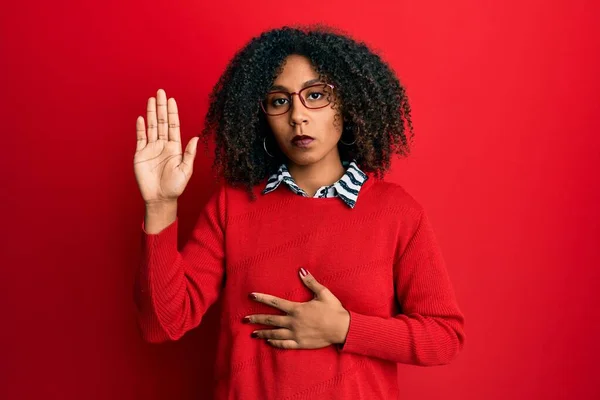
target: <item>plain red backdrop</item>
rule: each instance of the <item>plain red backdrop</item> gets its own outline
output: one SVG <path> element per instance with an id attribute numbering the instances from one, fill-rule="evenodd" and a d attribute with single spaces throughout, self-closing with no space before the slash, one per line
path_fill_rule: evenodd
<path id="1" fill-rule="evenodd" d="M 146 100 L 162 87 L 179 102 L 184 141 L 200 132 L 210 90 L 236 50 L 262 30 L 287 24 L 322 22 L 341 28 L 379 51 L 398 73 L 412 100 L 417 142 L 410 158 L 397 162 L 387 179 L 402 183 L 428 210 L 442 246 L 460 304 L 466 316 L 467 345 L 452 365 L 432 368 L 400 366 L 403 399 L 600 399 L 600 376 L 599 241 L 600 78 L 599 3 L 595 1 L 489 1 L 475 0 L 353 3 L 340 1 L 235 2 L 231 1 L 48 2 L 39 0 L 4 3 L 0 26 L 1 44 L 2 153 L 0 160 L 2 223 L 0 294 L 0 398 L 5 399 L 209 399 L 217 309 L 212 309 L 203 325 L 175 343 L 154 346 L 142 342 L 136 328 L 132 298 L 133 272 L 138 263 L 143 207 L 132 172 L 135 118 L 144 113 Z M 210 168 L 212 154 L 199 153 L 192 182 L 180 202 L 183 242 L 213 186 Z"/>

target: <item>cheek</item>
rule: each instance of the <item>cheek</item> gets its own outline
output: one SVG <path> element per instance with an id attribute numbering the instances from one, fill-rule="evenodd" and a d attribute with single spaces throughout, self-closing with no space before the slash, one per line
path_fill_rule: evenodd
<path id="1" fill-rule="evenodd" d="M 275 140 L 280 148 L 285 147 L 287 141 L 287 137 L 289 134 L 289 126 L 286 126 L 285 119 L 281 118 L 282 119 L 269 119 L 268 124 L 270 128 Z"/>
<path id="2" fill-rule="evenodd" d="M 328 132 L 329 130 L 330 135 L 338 139 L 341 137 L 343 130 L 343 123 L 342 116 L 336 116 L 336 114 L 331 114 L 333 115 L 330 115 L 327 122 L 327 126 L 329 127 Z"/>
<path id="3" fill-rule="evenodd" d="M 283 135 L 286 131 L 287 129 L 285 120 L 282 118 L 268 118 L 267 121 L 270 128 L 272 132 L 276 137 L 279 136 Z"/>

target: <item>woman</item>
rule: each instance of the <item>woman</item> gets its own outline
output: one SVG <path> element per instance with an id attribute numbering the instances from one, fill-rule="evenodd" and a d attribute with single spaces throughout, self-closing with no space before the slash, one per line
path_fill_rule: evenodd
<path id="1" fill-rule="evenodd" d="M 204 136 L 216 135 L 215 168 L 225 180 L 206 205 L 183 251 L 177 249 L 177 202 L 191 176 L 198 138 L 192 138 L 182 153 L 176 101 L 161 90 L 147 102 L 147 128 L 143 116 L 137 119 L 137 146 L 134 163 L 135 173 L 147 209 L 143 226 L 143 261 L 136 288 L 139 321 L 144 338 L 151 342 L 174 341 L 199 324 L 208 307 L 223 295 L 215 389 L 216 399 L 396 399 L 400 394 L 396 373 L 397 362 L 424 366 L 450 363 L 464 344 L 463 320 L 434 234 L 422 207 L 401 186 L 381 181 L 393 154 L 407 155 L 412 134 L 410 110 L 405 91 L 389 67 L 363 44 L 325 29 L 304 30 L 286 27 L 262 33 L 235 55 L 213 91 Z"/>

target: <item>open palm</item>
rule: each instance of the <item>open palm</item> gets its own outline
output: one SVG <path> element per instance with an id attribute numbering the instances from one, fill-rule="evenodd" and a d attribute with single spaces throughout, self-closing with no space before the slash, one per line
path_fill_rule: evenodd
<path id="1" fill-rule="evenodd" d="M 136 151 L 134 157 L 134 170 L 137 182 L 144 201 L 148 204 L 156 202 L 176 200 L 182 193 L 191 177 L 198 139 L 197 137 L 190 140 L 183 154 L 180 133 L 180 124 L 176 101 L 172 98 L 167 100 L 165 90 L 159 89 L 156 98 L 152 97 L 148 99 L 147 108 L 147 130 L 143 116 L 138 117 L 136 124 L 137 142 Z"/>

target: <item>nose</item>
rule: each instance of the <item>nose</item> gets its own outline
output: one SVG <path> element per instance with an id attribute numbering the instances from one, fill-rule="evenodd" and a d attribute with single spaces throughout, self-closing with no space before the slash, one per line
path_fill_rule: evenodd
<path id="1" fill-rule="evenodd" d="M 290 106 L 290 124 L 293 122 L 294 125 L 298 125 L 303 123 L 307 121 L 306 117 L 307 117 L 306 113 L 308 109 L 304 105 L 301 100 L 299 94 L 295 93 L 291 95 L 292 99 Z M 299 96 L 296 98 L 293 96 Z"/>

